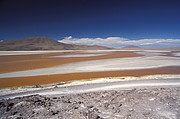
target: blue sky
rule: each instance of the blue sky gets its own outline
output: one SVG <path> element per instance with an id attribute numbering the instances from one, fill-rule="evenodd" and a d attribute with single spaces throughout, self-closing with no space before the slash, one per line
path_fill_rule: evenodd
<path id="1" fill-rule="evenodd" d="M 0 40 L 7 40 L 20 39 L 28 37 L 37 36 L 46 36 L 52 38 L 56 40 L 61 40 L 67 37 L 71 36 L 77 39 L 87 38 L 96 39 L 96 38 L 107 39 L 110 37 L 116 37 L 125 38 L 129 40 L 134 40 L 149 39 L 149 43 L 153 39 L 180 39 L 180 0 L 0 0 Z"/>

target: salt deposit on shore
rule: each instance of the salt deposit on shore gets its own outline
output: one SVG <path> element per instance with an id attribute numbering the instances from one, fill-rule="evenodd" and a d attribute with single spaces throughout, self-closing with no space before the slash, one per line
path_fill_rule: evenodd
<path id="1" fill-rule="evenodd" d="M 39 87 L 35 86 L 28 86 L 18 87 L 10 88 L 0 89 L 0 95 L 12 94 L 17 93 L 30 91 L 34 91 L 42 89 L 48 89 L 56 87 L 65 87 L 72 86 L 85 85 L 94 84 L 105 83 L 109 83 L 125 81 L 141 80 L 145 80 L 158 79 L 156 80 L 165 79 L 180 79 L 180 75 L 149 75 L 145 76 L 135 77 L 130 76 L 122 77 L 111 77 L 99 78 L 91 79 L 77 80 L 65 82 L 49 84 L 47 85 L 39 85 Z M 160 85 L 180 85 L 180 83 L 165 84 L 161 83 Z M 104 89 L 110 89 L 118 87 L 119 86 L 111 87 L 104 87 Z M 130 87 L 130 85 L 126 85 L 124 85 L 124 89 L 126 87 Z M 155 84 L 150 84 L 149 86 L 155 86 Z M 146 84 L 142 84 L 138 86 L 141 86 Z M 54 94 L 58 92 L 56 92 L 51 93 Z M 45 91 L 44 93 L 41 94 L 45 94 Z M 148 85 L 148 84 L 146 85 L 147 87 Z M 133 85 L 131 85 L 131 86 L 135 86 Z M 89 90 L 90 92 L 90 89 Z"/>

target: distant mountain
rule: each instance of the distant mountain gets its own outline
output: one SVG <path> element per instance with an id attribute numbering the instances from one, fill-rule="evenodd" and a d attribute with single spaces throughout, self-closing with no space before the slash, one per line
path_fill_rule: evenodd
<path id="1" fill-rule="evenodd" d="M 28 37 L 30 38 L 26 38 L 18 40 L 9 40 L 0 42 L 0 48 L 1 52 L 2 50 L 4 51 L 9 50 L 7 51 L 12 50 L 10 51 L 14 50 L 17 51 L 21 50 L 19 51 L 26 50 L 100 50 L 111 49 L 111 48 L 100 46 L 94 46 L 82 45 L 78 45 L 68 44 L 62 43 L 47 37 Z"/>
<path id="2" fill-rule="evenodd" d="M 129 45 L 124 47 L 122 48 L 140 48 L 140 47 L 132 45 Z"/>

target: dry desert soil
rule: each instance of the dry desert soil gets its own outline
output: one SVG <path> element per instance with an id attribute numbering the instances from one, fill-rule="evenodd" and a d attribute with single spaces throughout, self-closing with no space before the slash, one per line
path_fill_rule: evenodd
<path id="1" fill-rule="evenodd" d="M 154 89 L 143 89 L 121 90 L 116 90 L 96 92 L 85 93 L 79 94 L 62 96 L 54 97 L 49 97 L 38 95 L 34 95 L 22 97 L 18 97 L 13 99 L 6 99 L 0 100 L 0 119 L 26 119 L 30 118 L 37 119 L 43 119 L 47 118 L 58 119 L 180 119 L 180 88 L 156 88 Z"/>
<path id="2" fill-rule="evenodd" d="M 140 80 L 127 81 L 127 85 L 131 87 L 134 83 L 143 82 L 148 85 L 154 81 L 154 85 L 159 81 L 161 85 L 151 86 L 143 85 L 143 87 L 134 87 L 129 89 L 123 88 L 112 89 L 109 87 L 117 87 L 118 82 L 113 82 L 109 83 L 110 80 L 117 77 L 123 77 L 127 76 L 136 77 L 137 80 L 139 76 L 154 75 L 158 75 L 163 76 L 168 74 L 174 76 L 179 76 L 180 72 L 180 62 L 179 49 L 116 49 L 118 50 L 86 51 L 81 51 L 75 50 L 46 52 L 34 54 L 28 53 L 28 51 L 23 52 L 12 52 L 0 51 L 0 87 L 4 95 L 0 94 L 0 119 L 26 119 L 30 118 L 39 119 L 44 119 L 48 118 L 57 119 L 180 119 L 180 86 L 179 77 L 167 79 L 165 77 L 163 80 L 157 79 L 144 81 L 142 77 Z M 46 89 L 40 89 L 33 91 L 18 92 L 10 94 L 6 93 L 6 89 L 13 91 L 17 89 L 13 87 L 38 85 L 65 82 L 74 80 L 78 80 L 83 83 L 85 79 L 89 79 L 90 84 L 84 84 L 75 86 L 53 87 Z M 97 78 L 106 78 L 105 83 L 91 83 Z M 57 72 L 48 74 L 48 72 L 53 72 L 54 70 L 58 70 Z M 125 62 L 120 65 L 118 61 Z M 119 81 L 121 87 L 123 82 Z M 38 73 L 33 76 L 33 72 Z M 77 86 L 80 89 L 77 91 Z M 47 75 L 42 75 L 41 73 L 45 74 Z"/>

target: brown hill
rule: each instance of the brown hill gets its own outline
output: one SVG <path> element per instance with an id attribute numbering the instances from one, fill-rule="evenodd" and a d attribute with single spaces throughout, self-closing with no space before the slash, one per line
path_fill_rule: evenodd
<path id="1" fill-rule="evenodd" d="M 51 39 L 47 37 L 28 37 L 30 38 L 26 38 L 18 40 L 11 40 L 0 42 L 0 48 L 1 52 L 3 49 L 3 51 L 12 50 L 18 51 L 19 50 L 100 50 L 111 49 L 111 48 L 100 46 L 95 46 L 79 45 L 75 45 L 62 43 L 55 40 Z"/>

